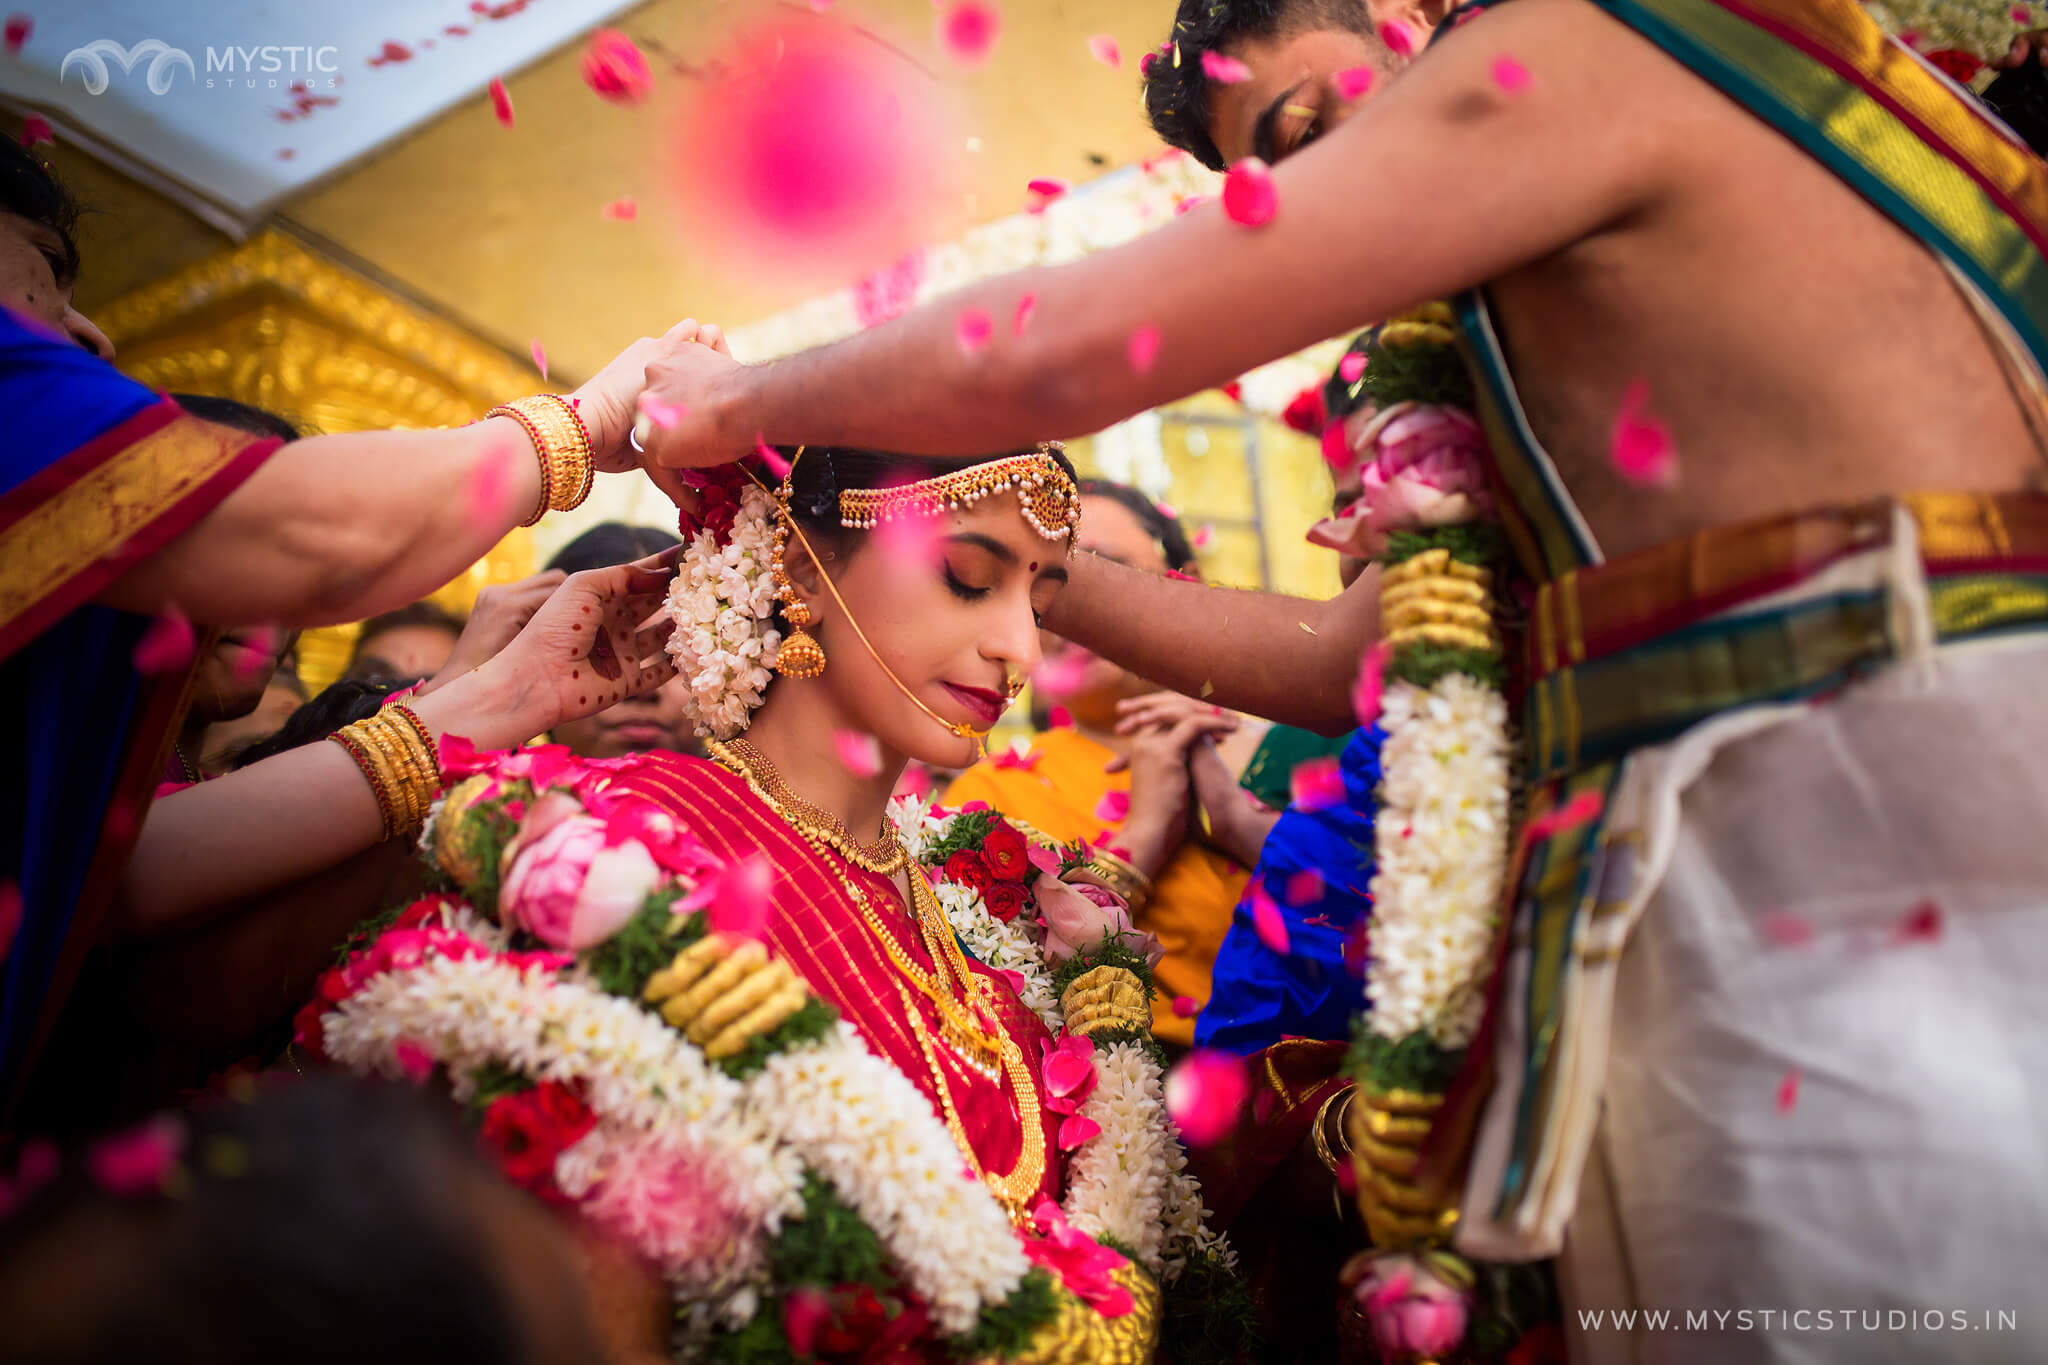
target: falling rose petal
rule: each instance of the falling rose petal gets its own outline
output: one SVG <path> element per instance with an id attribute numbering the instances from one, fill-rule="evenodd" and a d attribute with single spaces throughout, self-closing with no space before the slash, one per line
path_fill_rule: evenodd
<path id="1" fill-rule="evenodd" d="M 1355 101 L 1369 92 L 1375 83 L 1376 73 L 1370 66 L 1359 66 L 1339 71 L 1333 78 L 1334 87 L 1340 98 L 1346 102 Z"/>
<path id="2" fill-rule="evenodd" d="M 1035 311 L 1037 300 L 1036 292 L 1028 292 L 1019 299 L 1013 318 L 1013 335 L 1020 336 L 1024 334 Z"/>
<path id="3" fill-rule="evenodd" d="M 0 881 L 0 963 L 4 963 L 23 918 L 24 900 L 19 884 L 11 879 Z"/>
<path id="4" fill-rule="evenodd" d="M 1777 1091 L 1776 1106 L 1779 1113 L 1788 1114 L 1795 1109 L 1798 1103 L 1802 1077 L 1801 1070 L 1795 1067 L 1787 1070 L 1781 1079 Z"/>
<path id="5" fill-rule="evenodd" d="M 839 762 L 850 774 L 863 779 L 874 777 L 882 770 L 882 760 L 878 743 L 871 734 L 837 729 L 833 734 L 834 749 Z"/>
<path id="6" fill-rule="evenodd" d="M 764 465 L 772 476 L 779 480 L 786 477 L 790 471 L 792 462 L 781 454 L 777 449 L 766 442 L 763 433 L 757 432 L 754 454 Z"/>
<path id="7" fill-rule="evenodd" d="M 493 78 L 489 83 L 488 89 L 495 117 L 503 126 L 510 127 L 514 125 L 514 112 L 512 100 L 501 78 Z"/>
<path id="8" fill-rule="evenodd" d="M 1912 909 L 1891 932 L 1890 942 L 1895 945 L 1923 942 L 1940 942 L 1944 931 L 1944 917 L 1940 907 L 1931 901 L 1923 901 Z"/>
<path id="9" fill-rule="evenodd" d="M 169 605 L 145 628 L 134 648 L 132 662 L 136 672 L 151 676 L 170 673 L 184 668 L 193 660 L 196 646 L 195 632 L 190 621 L 176 605 Z"/>
<path id="10" fill-rule="evenodd" d="M 928 571 L 935 571 L 942 565 L 945 529 L 944 520 L 936 515 L 901 515 L 884 522 L 871 534 L 873 539 L 884 555 L 899 562 L 919 566 Z"/>
<path id="11" fill-rule="evenodd" d="M 1173 1066 L 1164 1085 L 1165 1108 L 1185 1139 L 1195 1146 L 1208 1146 L 1231 1133 L 1248 1096 L 1249 1084 L 1242 1058 L 1214 1050 L 1196 1050 L 1189 1053 Z"/>
<path id="12" fill-rule="evenodd" d="M 1271 221 L 1277 213 L 1277 195 L 1268 165 L 1258 157 L 1247 157 L 1232 165 L 1226 175 L 1222 195 L 1225 212 L 1231 221 L 1245 227 L 1259 227 Z"/>
<path id="13" fill-rule="evenodd" d="M 957 343 L 964 354 L 975 355 L 988 344 L 993 330 L 991 318 L 984 309 L 966 309 L 957 317 L 955 329 Z"/>
<path id="14" fill-rule="evenodd" d="M 544 382 L 548 377 L 549 366 L 547 354 L 544 347 L 536 338 L 530 341 L 530 356 L 535 367 L 539 372 Z"/>
<path id="15" fill-rule="evenodd" d="M 401 1040 L 393 1046 L 393 1057 L 409 1080 L 415 1084 L 421 1084 L 431 1077 L 435 1066 L 435 1058 L 425 1047 L 409 1040 Z"/>
<path id="16" fill-rule="evenodd" d="M 1305 869 L 1290 876 L 1284 885 L 1283 892 L 1286 904 L 1297 907 L 1314 904 L 1322 900 L 1327 886 L 1322 875 L 1314 869 Z M 1323 922 L 1327 923 L 1327 916 L 1318 916 Z"/>
<path id="17" fill-rule="evenodd" d="M 1132 370 L 1139 374 L 1146 374 L 1153 368 L 1160 350 L 1162 335 L 1159 326 L 1147 324 L 1138 328 L 1131 333 L 1127 341 L 1127 356 Z"/>
<path id="18" fill-rule="evenodd" d="M 55 141 L 53 129 L 47 119 L 40 115 L 32 114 L 24 118 L 20 135 L 20 144 L 26 149 L 45 144 L 54 145 Z"/>
<path id="19" fill-rule="evenodd" d="M 1291 802 L 1299 811 L 1312 812 L 1344 806 L 1347 798 L 1339 762 L 1334 756 L 1305 761 L 1295 766 L 1290 777 Z"/>
<path id="20" fill-rule="evenodd" d="M 1093 656 L 1077 647 L 1071 647 L 1064 652 L 1050 659 L 1043 660 L 1032 676 L 1033 686 L 1050 698 L 1069 697 L 1080 691 L 1086 683 Z"/>
<path id="21" fill-rule="evenodd" d="M 255 627 L 238 641 L 243 647 L 236 652 L 236 658 L 231 672 L 235 682 L 247 684 L 273 672 L 279 648 L 283 641 L 283 632 L 274 627 Z"/>
<path id="22" fill-rule="evenodd" d="M 1177 1018 L 1193 1018 L 1199 1011 L 1199 1005 L 1191 995 L 1176 995 L 1171 1003 L 1172 1011 Z"/>
<path id="23" fill-rule="evenodd" d="M 1497 88 L 1507 95 L 1515 96 L 1525 92 L 1533 85 L 1533 77 L 1524 64 L 1514 57 L 1503 55 L 1491 64 L 1491 77 Z"/>
<path id="24" fill-rule="evenodd" d="M 1209 524 L 1204 524 L 1196 529 L 1190 537 L 1190 543 L 1191 547 L 1198 550 L 1206 547 L 1213 540 L 1214 527 Z"/>
<path id="25" fill-rule="evenodd" d="M 960 808 L 962 812 L 969 813 L 981 811 L 988 811 L 992 809 L 990 803 L 984 800 L 974 800 L 964 803 Z"/>
<path id="26" fill-rule="evenodd" d="M 947 52 L 959 64 L 970 67 L 982 65 L 989 60 L 1000 34 L 1002 23 L 999 8 L 986 0 L 955 0 L 941 7 L 938 18 L 940 42 Z"/>
<path id="27" fill-rule="evenodd" d="M 1121 70 L 1122 58 L 1119 42 L 1112 34 L 1097 34 L 1086 39 L 1086 46 L 1093 59 L 1114 71 Z"/>
<path id="28" fill-rule="evenodd" d="M 2021 6 L 2014 6 L 2008 13 L 2014 23 L 2023 26 L 2031 25 L 2032 16 L 2026 8 Z"/>
<path id="29" fill-rule="evenodd" d="M 34 22 L 32 16 L 16 13 L 8 16 L 0 33 L 0 39 L 4 39 L 5 49 L 10 56 L 18 56 L 33 32 Z"/>
<path id="30" fill-rule="evenodd" d="M 634 221 L 637 217 L 637 200 L 629 195 L 615 199 L 604 206 L 602 214 L 605 219 L 616 221 Z"/>
<path id="31" fill-rule="evenodd" d="M 480 528 L 501 526 L 510 510 L 509 504 L 515 487 L 514 475 L 519 459 L 518 453 L 508 446 L 501 445 L 492 449 L 479 463 L 468 481 L 466 489 L 466 514 L 471 524 Z"/>
<path id="32" fill-rule="evenodd" d="M 1131 797 L 1129 792 L 1112 790 L 1104 793 L 1094 808 L 1094 815 L 1099 819 L 1111 824 L 1119 824 L 1128 818 L 1131 806 Z"/>
<path id="33" fill-rule="evenodd" d="M 1641 485 L 1662 486 L 1671 484 L 1677 477 L 1677 459 L 1675 447 L 1667 425 L 1648 413 L 1649 389 L 1646 381 L 1637 379 L 1627 386 L 1611 430 L 1610 458 L 1617 471 L 1627 480 Z"/>
<path id="34" fill-rule="evenodd" d="M 1404 21 L 1397 19 L 1388 19 L 1381 24 L 1380 34 L 1385 45 L 1396 57 L 1407 58 L 1413 55 L 1417 49 L 1418 43 L 1413 29 Z"/>
<path id="35" fill-rule="evenodd" d="M 169 1114 L 158 1116 L 133 1129 L 101 1139 L 87 1150 L 86 1167 L 91 1180 L 103 1191 L 121 1198 L 159 1193 L 185 1145 L 185 1128 L 182 1119 Z"/>
<path id="36" fill-rule="evenodd" d="M 756 853 L 714 875 L 708 902 L 708 926 L 713 933 L 750 938 L 761 938 L 770 909 L 774 870 L 766 856 Z"/>
<path id="37" fill-rule="evenodd" d="M 1604 794 L 1596 789 L 1578 792 L 1563 805 L 1529 822 L 1522 837 L 1531 844 L 1559 833 L 1582 826 L 1598 818 L 1604 809 Z"/>
<path id="38" fill-rule="evenodd" d="M 1070 729 L 1074 727 L 1074 719 L 1069 709 L 1059 705 L 1055 705 L 1050 708 L 1048 716 L 1048 728 L 1055 730 Z"/>
<path id="39" fill-rule="evenodd" d="M 931 773 L 922 763 L 912 762 L 906 766 L 892 796 L 908 796 L 914 800 L 921 800 L 933 791 L 935 782 Z"/>
<path id="40" fill-rule="evenodd" d="M 614 103 L 631 104 L 641 99 L 652 85 L 652 74 L 645 56 L 630 38 L 617 29 L 599 29 L 592 37 L 582 56 L 581 71 L 586 85 L 601 97 Z"/>
<path id="41" fill-rule="evenodd" d="M 1380 715 L 1384 681 L 1384 671 L 1390 656 L 1390 646 L 1383 639 L 1365 652 L 1351 692 L 1351 701 L 1355 717 L 1361 727 L 1371 726 Z"/>
<path id="42" fill-rule="evenodd" d="M 1775 945 L 1783 947 L 1797 947 L 1811 942 L 1815 935 L 1814 927 L 1805 917 L 1789 911 L 1772 911 L 1762 915 L 1760 923 L 1764 936 Z"/>
<path id="43" fill-rule="evenodd" d="M 825 1291 L 812 1286 L 800 1286 L 787 1294 L 783 1304 L 783 1327 L 791 1350 L 797 1358 L 814 1356 L 819 1335 L 829 1326 L 832 1316 L 830 1301 Z M 814 7 L 820 0 L 813 0 Z"/>
<path id="44" fill-rule="evenodd" d="M 1338 366 L 1338 373 L 1343 382 L 1347 384 L 1356 383 L 1364 373 L 1367 366 L 1367 357 L 1363 352 L 1349 351 L 1341 359 Z"/>
<path id="45" fill-rule="evenodd" d="M 636 402 L 637 411 L 645 414 L 654 425 L 664 430 L 673 428 L 688 411 L 685 405 L 673 404 L 657 396 L 651 390 L 642 392 Z"/>
<path id="46" fill-rule="evenodd" d="M 1026 211 L 1031 214 L 1041 214 L 1053 202 L 1068 192 L 1070 186 L 1066 181 L 1048 177 L 1040 177 L 1027 181 L 1027 194 Z"/>
<path id="47" fill-rule="evenodd" d="M 1355 978 L 1364 978 L 1369 956 L 1371 916 L 1362 916 L 1346 931 L 1342 953 L 1343 961 L 1347 971 Z M 1369 894 L 1365 899 L 1370 902 Z"/>
<path id="48" fill-rule="evenodd" d="M 1261 942 L 1276 955 L 1285 956 L 1289 953 L 1290 939 L 1284 915 L 1266 890 L 1262 882 L 1254 881 L 1249 891 L 1254 929 Z"/>
<path id="49" fill-rule="evenodd" d="M 1202 52 L 1201 65 L 1205 78 L 1220 84 L 1228 85 L 1248 82 L 1252 77 L 1251 69 L 1242 61 L 1212 50 Z"/>

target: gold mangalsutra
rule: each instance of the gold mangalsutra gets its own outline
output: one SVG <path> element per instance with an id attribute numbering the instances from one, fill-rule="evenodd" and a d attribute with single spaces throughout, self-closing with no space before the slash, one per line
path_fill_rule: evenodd
<path id="1" fill-rule="evenodd" d="M 866 530 L 902 515 L 929 516 L 968 509 L 984 498 L 1015 492 L 1025 519 L 1044 540 L 1059 540 L 1072 534 L 1080 516 L 1079 488 L 1051 453 L 1062 448 L 1048 442 L 1032 452 L 991 460 L 929 479 L 889 488 L 843 490 L 838 497 L 843 528 Z"/>
<path id="2" fill-rule="evenodd" d="M 708 740 L 707 749 L 716 760 L 746 780 L 754 791 L 791 825 L 816 830 L 832 848 L 857 866 L 885 877 L 892 877 L 906 866 L 907 854 L 893 830 L 888 829 L 885 815 L 883 833 L 871 843 L 859 843 L 842 822 L 791 791 L 773 763 L 742 737 L 726 741 Z"/>
<path id="3" fill-rule="evenodd" d="M 1039 1098 L 1020 1048 L 1006 1032 L 1002 1034 L 1000 1048 L 1003 1073 L 1007 1075 L 1015 1094 L 1020 1126 L 1020 1154 L 1009 1172 L 999 1175 L 985 1170 L 960 1116 L 928 1034 L 908 992 L 899 981 L 898 994 L 930 1074 L 948 1130 L 972 1170 L 994 1196 L 1015 1225 L 1025 1225 L 1046 1168 L 1046 1146 Z"/>

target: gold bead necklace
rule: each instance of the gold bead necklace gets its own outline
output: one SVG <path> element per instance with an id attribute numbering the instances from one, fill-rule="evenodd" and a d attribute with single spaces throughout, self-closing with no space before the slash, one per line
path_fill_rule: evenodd
<path id="1" fill-rule="evenodd" d="M 816 832 L 824 841 L 855 865 L 885 877 L 892 877 L 906 865 L 907 853 L 884 817 L 884 828 L 875 842 L 860 844 L 839 820 L 791 791 L 772 762 L 742 737 L 727 741 L 707 741 L 707 749 L 724 766 L 746 780 L 750 788 L 788 822 Z"/>

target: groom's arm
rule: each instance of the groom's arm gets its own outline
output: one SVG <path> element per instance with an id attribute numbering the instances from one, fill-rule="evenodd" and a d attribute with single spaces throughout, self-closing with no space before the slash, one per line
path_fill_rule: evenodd
<path id="1" fill-rule="evenodd" d="M 1233 224 L 1211 204 L 1131 243 L 1063 265 L 990 279 L 832 346 L 749 368 L 692 348 L 649 368 L 653 390 L 685 414 L 673 427 L 648 434 L 652 459 L 670 467 L 719 463 L 752 449 L 757 438 L 788 444 L 838 443 L 922 454 L 986 453 L 1089 432 L 1232 377 L 1305 345 L 1511 271 L 1595 233 L 1664 193 L 1676 174 L 1664 149 L 1685 145 L 1649 87 L 1661 60 L 1648 44 L 1582 0 L 1517 0 L 1442 40 L 1350 120 L 1276 170 L 1278 216 L 1255 231 Z M 1534 86 L 1511 98 L 1492 83 L 1491 64 L 1512 53 L 1536 75 Z M 954 328 L 965 310 L 985 310 L 995 327 L 987 347 L 964 354 Z M 1131 334 L 1148 325 L 1161 331 L 1157 362 L 1140 374 L 1127 358 Z M 1024 336 L 1014 336 L 1011 321 L 1026 294 L 1037 302 Z"/>

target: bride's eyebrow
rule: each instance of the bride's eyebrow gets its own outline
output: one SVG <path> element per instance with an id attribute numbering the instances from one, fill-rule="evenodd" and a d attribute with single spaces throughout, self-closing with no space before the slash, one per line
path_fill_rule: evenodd
<path id="1" fill-rule="evenodd" d="M 983 534 L 969 531 L 955 533 L 947 537 L 949 542 L 970 545 L 984 550 L 1006 566 L 1015 566 L 1019 561 L 1017 553 L 1001 541 Z"/>

